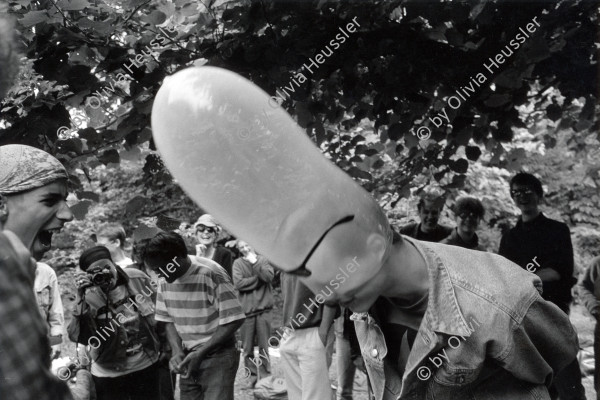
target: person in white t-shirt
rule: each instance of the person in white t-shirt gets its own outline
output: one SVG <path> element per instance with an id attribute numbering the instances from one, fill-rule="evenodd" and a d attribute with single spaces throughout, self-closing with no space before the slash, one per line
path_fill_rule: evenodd
<path id="1" fill-rule="evenodd" d="M 117 223 L 109 223 L 101 227 L 101 228 L 96 234 L 96 241 L 98 245 L 102 245 L 109 249 L 113 262 L 122 268 L 126 268 L 133 263 L 132 259 L 128 257 L 124 248 L 126 241 L 126 234 L 123 226 Z"/>

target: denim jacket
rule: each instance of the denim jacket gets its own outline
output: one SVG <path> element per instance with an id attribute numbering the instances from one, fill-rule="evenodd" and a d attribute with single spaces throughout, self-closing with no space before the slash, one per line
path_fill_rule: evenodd
<path id="1" fill-rule="evenodd" d="M 430 282 L 428 305 L 410 352 L 403 377 L 392 366 L 397 361 L 386 359 L 388 348 L 385 341 L 401 340 L 401 337 L 384 337 L 377 318 L 371 312 L 352 315 L 375 400 L 418 399 L 487 400 L 494 399 L 550 399 L 547 388 L 555 374 L 575 359 L 578 348 L 577 336 L 566 315 L 556 305 L 541 299 L 541 280 L 501 256 L 437 243 L 420 242 L 403 236 L 409 245 L 415 246 L 427 263 Z"/>

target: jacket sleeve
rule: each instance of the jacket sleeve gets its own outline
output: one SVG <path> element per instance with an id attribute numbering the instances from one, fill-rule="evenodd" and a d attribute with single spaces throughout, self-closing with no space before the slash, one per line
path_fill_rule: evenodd
<path id="1" fill-rule="evenodd" d="M 578 349 L 578 340 L 577 335 L 572 326 L 567 315 L 560 310 L 554 303 L 544 301 L 538 293 L 537 298 L 529 308 L 520 325 L 515 328 L 508 330 L 509 335 L 506 346 L 495 357 L 503 367 L 517 378 L 532 383 L 549 385 L 553 377 L 566 366 L 575 359 Z"/>
<path id="2" fill-rule="evenodd" d="M 596 289 L 594 283 L 598 278 L 600 274 L 600 257 L 595 257 L 592 261 L 591 265 L 587 268 L 581 276 L 577 285 L 577 292 L 580 298 L 590 313 L 595 317 L 600 311 L 600 303 L 594 294 Z"/>
<path id="3" fill-rule="evenodd" d="M 271 283 L 274 278 L 274 269 L 269 263 L 267 259 L 261 256 L 260 256 L 257 262 L 253 266 L 254 271 L 257 275 L 259 279 L 266 283 Z"/>
<path id="4" fill-rule="evenodd" d="M 574 266 L 574 259 L 572 243 L 570 233 L 568 226 L 564 225 L 556 240 L 556 244 L 560 243 L 561 251 L 557 252 L 557 256 L 553 259 L 551 264 L 547 266 L 554 269 L 560 274 L 562 280 L 566 282 L 570 282 L 570 288 L 574 282 L 573 276 Z"/>
<path id="5" fill-rule="evenodd" d="M 221 261 L 222 267 L 227 271 L 230 276 L 232 275 L 232 266 L 234 261 L 233 254 L 232 252 L 225 248 L 222 248 L 224 252 Z"/>
<path id="6" fill-rule="evenodd" d="M 48 321 L 50 329 L 49 336 L 59 336 L 63 334 L 64 320 L 63 306 L 56 274 L 53 271 L 50 281 L 50 292 L 51 303 L 48 314 Z"/>
<path id="7" fill-rule="evenodd" d="M 259 287 L 261 283 L 257 275 L 253 275 L 248 277 L 244 276 L 243 270 L 244 268 L 244 264 L 242 260 L 238 258 L 233 264 L 233 271 L 232 271 L 234 287 L 241 292 L 245 292 L 252 291 Z"/>

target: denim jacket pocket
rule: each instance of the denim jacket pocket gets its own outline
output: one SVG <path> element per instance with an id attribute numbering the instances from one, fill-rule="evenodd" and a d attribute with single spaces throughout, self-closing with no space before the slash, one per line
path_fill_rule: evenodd
<path id="1" fill-rule="evenodd" d="M 427 399 L 433 400 L 448 399 L 475 400 L 471 384 L 477 379 L 479 370 L 475 369 L 455 368 L 443 364 L 436 372 L 428 387 L 428 394 Z"/>
<path id="2" fill-rule="evenodd" d="M 400 392 L 401 385 L 401 381 L 399 377 L 393 377 L 393 372 L 390 368 L 385 366 L 384 359 L 387 354 L 387 348 L 383 334 L 381 330 L 374 320 L 370 316 L 365 320 L 355 320 L 355 327 L 357 336 L 371 385 L 376 399 L 384 399 L 385 400 L 392 399 L 396 400 Z"/>

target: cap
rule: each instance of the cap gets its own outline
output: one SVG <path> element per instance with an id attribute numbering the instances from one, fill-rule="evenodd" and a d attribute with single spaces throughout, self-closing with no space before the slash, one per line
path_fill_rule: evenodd
<path id="1" fill-rule="evenodd" d="M 198 225 L 203 225 L 209 227 L 218 227 L 218 224 L 214 218 L 209 214 L 205 214 L 198 218 L 198 219 L 194 225 L 194 229 L 196 229 Z"/>
<path id="2" fill-rule="evenodd" d="M 85 271 L 95 262 L 99 260 L 110 260 L 112 263 L 112 259 L 109 251 L 106 247 L 102 246 L 96 246 L 91 248 L 84 251 L 81 255 L 79 261 L 79 265 L 81 270 Z"/>

